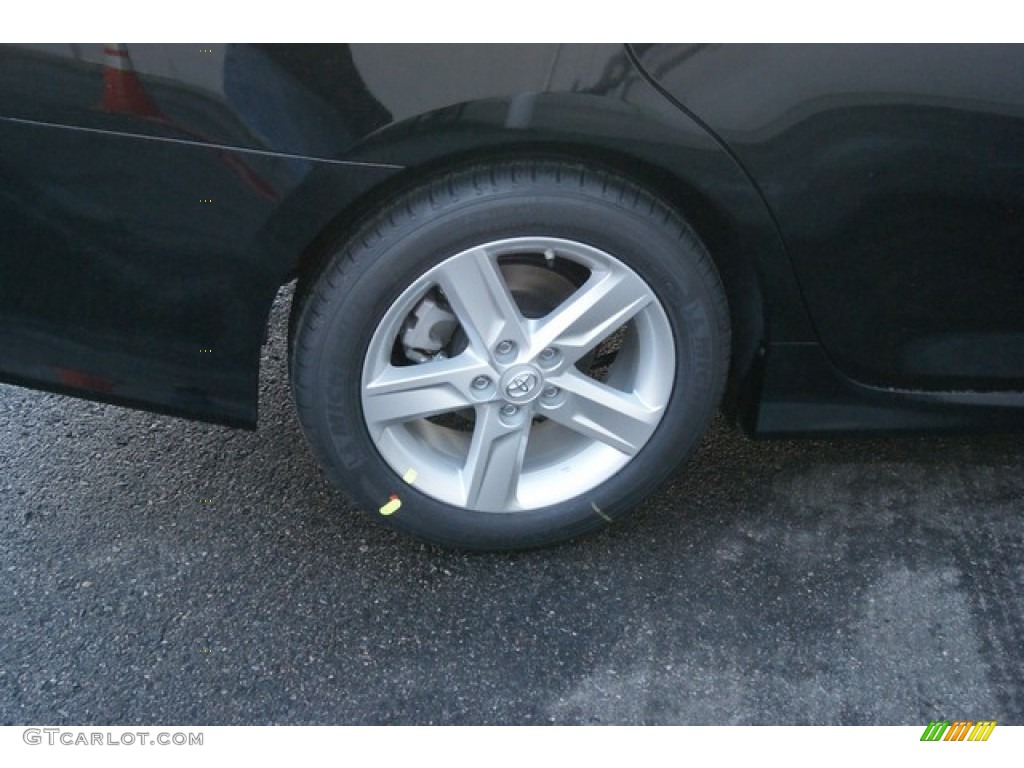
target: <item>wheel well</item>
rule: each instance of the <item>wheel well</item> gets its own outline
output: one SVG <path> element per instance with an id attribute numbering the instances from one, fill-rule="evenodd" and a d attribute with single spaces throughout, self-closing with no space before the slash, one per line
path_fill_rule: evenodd
<path id="1" fill-rule="evenodd" d="M 524 144 L 483 148 L 446 156 L 405 170 L 369 191 L 340 213 L 300 255 L 291 276 L 298 279 L 289 331 L 289 342 L 295 325 L 295 309 L 301 305 L 305 290 L 314 283 L 333 247 L 387 200 L 437 177 L 468 166 L 511 160 L 550 160 L 596 166 L 623 177 L 655 194 L 688 222 L 705 245 L 718 270 L 728 299 L 732 332 L 732 348 L 729 380 L 726 392 L 726 408 L 731 410 L 743 379 L 747 376 L 763 340 L 765 324 L 761 289 L 753 262 L 747 250 L 740 246 L 738 234 L 724 211 L 677 175 L 634 157 L 601 148 L 560 144 Z"/>

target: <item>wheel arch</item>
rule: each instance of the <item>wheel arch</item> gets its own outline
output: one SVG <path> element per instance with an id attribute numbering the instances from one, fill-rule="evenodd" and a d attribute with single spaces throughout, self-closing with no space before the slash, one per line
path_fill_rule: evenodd
<path id="1" fill-rule="evenodd" d="M 546 159 L 601 168 L 636 183 L 656 195 L 687 221 L 705 244 L 720 273 L 729 302 L 733 342 L 728 403 L 734 401 L 754 367 L 758 351 L 769 336 L 797 338 L 806 332 L 801 319 L 786 312 L 769 313 L 768 306 L 800 306 L 777 230 L 755 187 L 727 152 L 705 130 L 678 111 L 656 112 L 607 98 L 581 94 L 530 94 L 533 125 L 509 129 L 500 118 L 523 110 L 514 97 L 463 103 L 395 123 L 372 135 L 349 153 L 350 158 L 402 168 L 349 202 L 309 244 L 294 262 L 291 277 L 298 277 L 297 305 L 306 286 L 313 282 L 334 245 L 391 197 L 464 167 L 500 161 Z"/>

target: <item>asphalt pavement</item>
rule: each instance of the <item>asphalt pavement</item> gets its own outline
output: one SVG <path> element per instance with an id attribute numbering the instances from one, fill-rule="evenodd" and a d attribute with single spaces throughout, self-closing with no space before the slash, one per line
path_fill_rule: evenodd
<path id="1" fill-rule="evenodd" d="M 938 718 L 1024 723 L 1024 441 L 1021 437 L 860 439 L 758 442 L 718 422 L 699 453 L 664 492 L 606 533 L 561 547 L 512 555 L 466 555 L 419 545 L 379 527 L 325 482 L 305 447 L 288 393 L 283 332 L 289 296 L 281 295 L 262 372 L 260 428 L 253 434 L 0 385 L 0 724 L 191 725 L 240 724 L 923 724 Z"/>

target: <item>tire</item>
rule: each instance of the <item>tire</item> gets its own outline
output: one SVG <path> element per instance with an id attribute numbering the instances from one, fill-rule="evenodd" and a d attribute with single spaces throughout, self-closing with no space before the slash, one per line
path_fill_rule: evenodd
<path id="1" fill-rule="evenodd" d="M 293 328 L 292 373 L 295 404 L 310 445 L 326 474 L 383 523 L 431 543 L 469 549 L 519 549 L 551 544 L 606 527 L 664 483 L 697 446 L 721 400 L 729 357 L 728 311 L 722 284 L 704 247 L 686 223 L 655 197 L 623 178 L 570 163 L 520 161 L 463 169 L 407 192 L 363 224 L 333 252 L 319 276 L 303 292 Z"/>

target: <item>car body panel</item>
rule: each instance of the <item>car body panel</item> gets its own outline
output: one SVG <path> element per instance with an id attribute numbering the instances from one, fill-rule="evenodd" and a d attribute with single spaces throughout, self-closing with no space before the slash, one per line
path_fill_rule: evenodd
<path id="1" fill-rule="evenodd" d="M 259 175 L 284 197 L 300 196 L 314 184 L 319 198 L 331 189 L 375 182 L 393 172 L 388 168 L 319 166 L 307 161 L 309 179 L 296 188 L 290 180 L 296 160 L 89 131 L 0 120 L 1 166 L 7 182 L 0 194 L 0 332 L 4 342 L 1 367 L 7 379 L 65 390 L 86 389 L 102 399 L 156 406 L 161 410 L 232 424 L 255 424 L 258 361 L 268 309 L 294 258 L 294 240 L 282 236 L 274 216 L 279 204 L 251 185 L 236 169 L 244 167 Z M 336 213 L 325 208 L 318 216 L 307 216 L 309 230 L 296 236 L 310 240 Z"/>
<path id="2" fill-rule="evenodd" d="M 686 48 L 595 46 L 115 46 L 0 46 L 0 271 L 0 379 L 229 424 L 254 426 L 260 346 L 277 287 L 314 267 L 325 242 L 400 188 L 438 169 L 497 156 L 552 155 L 608 165 L 641 178 L 685 214 L 717 259 L 728 289 L 734 332 L 733 375 L 744 421 L 755 432 L 776 433 L 845 429 L 987 428 L 1019 421 L 1024 401 L 946 403 L 942 419 L 921 418 L 939 406 L 883 390 L 873 368 L 862 365 L 864 329 L 854 329 L 854 339 L 822 347 L 837 323 L 807 310 L 827 303 L 838 252 L 855 259 L 858 249 L 837 250 L 827 237 L 840 237 L 842 228 L 821 233 L 800 221 L 802 207 L 814 201 L 813 172 L 791 160 L 806 132 L 769 131 L 761 141 L 723 119 L 751 99 L 757 82 L 739 82 L 716 102 L 700 96 L 715 91 L 713 76 L 695 92 Z M 1018 328 L 1019 308 L 998 293 L 999 326 L 1012 347 Z M 957 375 L 929 379 L 935 394 L 962 385 Z M 805 149 L 828 156 L 828 144 L 812 133 Z M 852 302 L 864 299 L 869 275 L 853 286 Z M 1017 287 L 1014 263 L 1002 289 Z M 1017 178 L 1012 163 L 1004 179 Z"/>
<path id="3" fill-rule="evenodd" d="M 641 46 L 636 49 L 645 71 L 728 145 L 758 185 L 778 224 L 821 342 L 834 365 L 851 378 L 880 387 L 919 391 L 967 390 L 976 391 L 1024 390 L 1024 140 L 1024 49 L 1019 46 L 755 45 L 747 46 Z"/>

